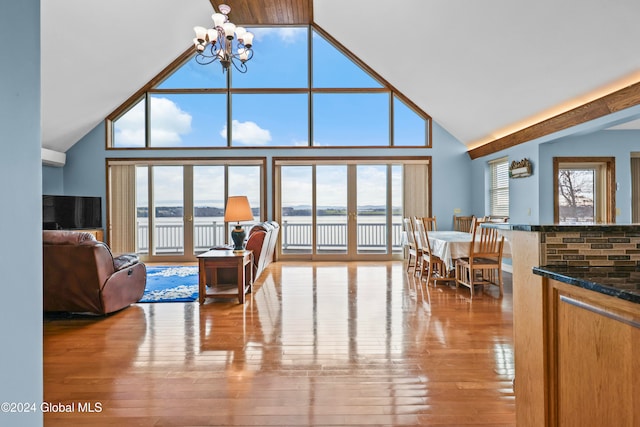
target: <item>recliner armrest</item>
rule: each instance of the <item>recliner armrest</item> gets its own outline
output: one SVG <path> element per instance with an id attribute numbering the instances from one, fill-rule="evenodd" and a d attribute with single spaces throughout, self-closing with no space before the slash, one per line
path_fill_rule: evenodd
<path id="1" fill-rule="evenodd" d="M 139 258 L 137 254 L 122 254 L 113 258 L 114 266 L 115 270 L 118 271 L 139 263 Z"/>

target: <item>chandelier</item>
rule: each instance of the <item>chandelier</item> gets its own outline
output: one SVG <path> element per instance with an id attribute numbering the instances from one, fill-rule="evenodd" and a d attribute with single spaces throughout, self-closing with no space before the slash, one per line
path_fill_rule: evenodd
<path id="1" fill-rule="evenodd" d="M 195 58 L 198 63 L 202 65 L 207 65 L 219 60 L 224 72 L 228 70 L 231 64 L 241 73 L 245 73 L 247 70 L 246 62 L 250 60 L 253 56 L 252 44 L 254 35 L 245 29 L 230 22 L 228 17 L 231 7 L 225 4 L 221 4 L 218 8 L 220 12 L 212 14 L 213 28 L 209 29 L 198 26 L 194 27 L 195 34 L 194 43 L 197 53 Z"/>

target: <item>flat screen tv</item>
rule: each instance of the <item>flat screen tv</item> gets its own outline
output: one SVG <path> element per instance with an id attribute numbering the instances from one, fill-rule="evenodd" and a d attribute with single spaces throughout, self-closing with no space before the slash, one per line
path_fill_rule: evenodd
<path id="1" fill-rule="evenodd" d="M 43 195 L 43 229 L 87 229 L 102 228 L 102 216 L 101 197 L 80 196 Z"/>

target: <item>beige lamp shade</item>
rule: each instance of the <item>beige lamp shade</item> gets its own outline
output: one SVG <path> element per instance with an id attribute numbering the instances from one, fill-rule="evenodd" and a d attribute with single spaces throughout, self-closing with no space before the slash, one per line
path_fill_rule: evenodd
<path id="1" fill-rule="evenodd" d="M 224 218 L 225 222 L 253 221 L 254 219 L 248 200 L 247 196 L 230 196 L 227 201 Z"/>

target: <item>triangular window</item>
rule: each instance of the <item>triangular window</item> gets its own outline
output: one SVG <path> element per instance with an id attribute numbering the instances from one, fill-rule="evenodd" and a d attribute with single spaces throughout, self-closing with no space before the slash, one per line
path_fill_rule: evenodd
<path id="1" fill-rule="evenodd" d="M 248 71 L 243 74 L 232 67 L 224 73 L 218 61 L 208 65 L 197 64 L 194 56 L 184 55 L 153 79 L 128 102 L 107 118 L 107 124 L 111 126 L 109 148 L 145 148 L 316 147 L 430 147 L 430 117 L 408 101 L 383 79 L 319 28 L 294 26 L 249 29 L 254 33 L 254 57 L 247 63 Z"/>

